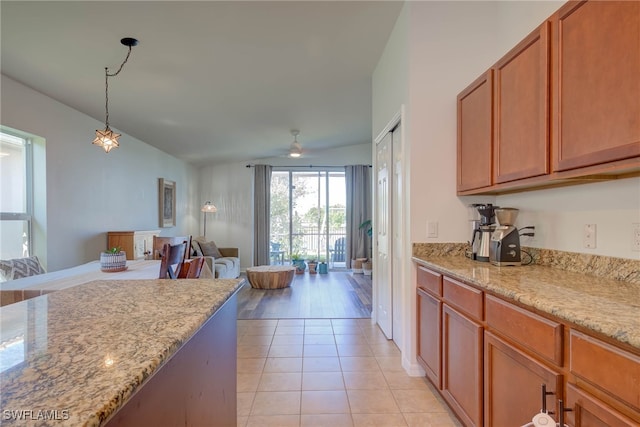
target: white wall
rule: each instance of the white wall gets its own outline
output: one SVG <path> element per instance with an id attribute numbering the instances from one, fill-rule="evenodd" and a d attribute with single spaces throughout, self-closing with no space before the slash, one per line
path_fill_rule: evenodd
<path id="1" fill-rule="evenodd" d="M 183 235 L 197 232 L 199 210 L 197 172 L 194 167 L 126 134 L 120 138 L 121 147 L 106 154 L 92 143 L 96 129 L 104 128 L 104 124 L 21 84 L 3 75 L 1 99 L 2 125 L 40 136 L 46 140 L 46 224 L 42 227 L 46 232 L 46 249 L 37 248 L 37 254 L 46 256 L 47 270 L 53 271 L 97 259 L 107 244 L 106 232 L 112 230 L 135 230 L 158 229 L 158 177 L 177 182 L 177 226 L 172 228 L 162 229 L 161 235 Z"/>
<path id="2" fill-rule="evenodd" d="M 306 166 L 310 165 L 341 166 L 352 164 L 368 164 L 371 160 L 371 145 L 368 143 L 335 149 L 327 150 L 297 159 L 292 159 L 284 157 L 280 158 L 257 159 L 249 162 L 204 167 L 199 170 L 199 180 L 201 184 L 200 205 L 209 200 L 217 207 L 218 211 L 207 216 L 207 237 L 215 241 L 218 247 L 238 247 L 242 270 L 253 265 L 253 168 L 247 168 L 246 164 L 268 164 L 274 166 Z M 202 215 L 198 221 L 202 232 Z"/>

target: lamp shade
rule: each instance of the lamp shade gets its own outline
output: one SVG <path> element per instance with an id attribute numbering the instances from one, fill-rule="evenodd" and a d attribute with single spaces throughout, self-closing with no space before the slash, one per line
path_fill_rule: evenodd
<path id="1" fill-rule="evenodd" d="M 202 212 L 210 213 L 217 212 L 217 208 L 209 201 L 205 202 L 201 209 Z"/>

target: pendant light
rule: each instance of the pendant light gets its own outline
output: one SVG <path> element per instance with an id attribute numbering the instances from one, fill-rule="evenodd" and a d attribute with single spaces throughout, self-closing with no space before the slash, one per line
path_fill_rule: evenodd
<path id="1" fill-rule="evenodd" d="M 108 153 L 114 148 L 119 148 L 118 138 L 122 135 L 112 131 L 109 126 L 108 93 L 108 78 L 117 76 L 121 72 L 123 67 L 128 60 L 131 52 L 132 47 L 138 45 L 138 39 L 126 37 L 121 39 L 121 44 L 128 47 L 128 52 L 125 59 L 120 66 L 117 72 L 110 74 L 107 67 L 105 67 L 105 110 L 106 114 L 105 123 L 105 129 L 101 130 L 96 130 L 96 137 L 93 142 L 93 144 L 103 148 L 106 153 Z"/>
<path id="2" fill-rule="evenodd" d="M 300 144 L 297 140 L 297 137 L 301 131 L 293 129 L 295 130 L 291 130 L 291 134 L 294 136 L 294 140 L 291 145 L 290 148 L 289 153 L 289 157 L 296 158 L 297 158 L 301 157 L 302 153 L 302 148 Z"/>

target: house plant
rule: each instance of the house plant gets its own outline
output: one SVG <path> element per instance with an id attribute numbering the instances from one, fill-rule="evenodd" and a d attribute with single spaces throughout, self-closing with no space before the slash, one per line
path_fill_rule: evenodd
<path id="1" fill-rule="evenodd" d="M 321 274 L 327 274 L 328 272 L 328 267 L 326 263 L 326 258 L 323 256 L 321 256 L 319 260 L 320 260 L 319 264 L 318 265 L 318 273 Z"/>
<path id="2" fill-rule="evenodd" d="M 123 271 L 127 269 L 126 262 L 126 253 L 119 247 L 113 247 L 105 251 L 100 254 L 100 264 L 102 272 L 114 272 Z"/>
<path id="3" fill-rule="evenodd" d="M 317 272 L 317 267 L 318 263 L 317 263 L 315 258 L 309 258 L 311 259 L 307 259 L 307 264 L 309 269 L 309 273 L 312 274 L 316 274 Z"/>
<path id="4" fill-rule="evenodd" d="M 293 253 L 291 257 L 292 263 L 296 268 L 296 274 L 303 274 L 306 269 L 306 265 L 304 259 L 303 260 L 299 253 Z"/>

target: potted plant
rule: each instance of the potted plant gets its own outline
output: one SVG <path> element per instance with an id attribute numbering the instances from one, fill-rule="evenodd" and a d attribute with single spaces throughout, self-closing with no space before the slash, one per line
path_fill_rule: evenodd
<path id="1" fill-rule="evenodd" d="M 322 255 L 319 259 L 318 269 L 318 273 L 321 274 L 327 274 L 328 272 L 328 267 L 326 263 L 326 258 L 323 256 Z"/>
<path id="2" fill-rule="evenodd" d="M 119 247 L 113 247 L 105 251 L 100 254 L 100 260 L 101 270 L 105 272 L 113 272 L 122 271 L 126 270 L 126 253 Z"/>
<path id="3" fill-rule="evenodd" d="M 302 258 L 299 253 L 293 253 L 291 257 L 293 266 L 297 267 L 296 268 L 296 274 L 303 274 L 306 268 L 306 266 L 305 262 Z"/>
<path id="4" fill-rule="evenodd" d="M 309 258 L 311 259 L 307 259 L 307 264 L 309 268 L 309 273 L 312 274 L 316 274 L 317 272 L 317 267 L 318 263 L 317 263 L 315 258 Z"/>

